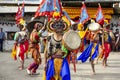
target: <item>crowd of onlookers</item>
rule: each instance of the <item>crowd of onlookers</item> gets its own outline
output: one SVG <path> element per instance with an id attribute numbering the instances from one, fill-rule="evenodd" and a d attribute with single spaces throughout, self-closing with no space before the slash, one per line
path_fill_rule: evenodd
<path id="1" fill-rule="evenodd" d="M 115 40 L 111 42 L 111 47 L 112 51 L 118 51 L 116 52 L 120 51 L 120 26 L 116 26 L 112 27 L 112 29 L 114 34 Z"/>

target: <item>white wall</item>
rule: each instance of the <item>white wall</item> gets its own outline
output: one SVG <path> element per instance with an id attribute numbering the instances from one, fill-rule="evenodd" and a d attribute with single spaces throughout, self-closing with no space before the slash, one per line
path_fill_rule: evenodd
<path id="1" fill-rule="evenodd" d="M 7 37 L 7 32 L 12 32 L 10 31 L 14 32 L 19 31 L 19 29 L 16 25 L 10 26 L 12 25 L 7 25 L 3 24 L 5 25 L 0 25 L 0 28 L 3 28 L 3 32 L 5 32 L 5 36 Z M 11 51 L 14 43 L 14 40 L 5 40 L 3 45 L 3 49 L 6 51 Z"/>

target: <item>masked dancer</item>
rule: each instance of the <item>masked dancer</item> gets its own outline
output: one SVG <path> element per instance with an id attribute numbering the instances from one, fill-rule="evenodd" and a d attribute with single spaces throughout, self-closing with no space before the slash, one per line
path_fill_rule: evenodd
<path id="1" fill-rule="evenodd" d="M 44 80 L 70 80 L 70 72 L 68 62 L 66 59 L 67 53 L 66 48 L 63 49 L 62 42 L 63 34 L 68 28 L 66 23 L 61 19 L 58 19 L 54 21 L 50 21 L 48 24 L 48 28 L 50 32 L 51 31 L 53 32 L 48 36 L 47 40 L 44 55 L 45 53 L 45 76 L 47 76 L 42 79 Z"/>
<path id="2" fill-rule="evenodd" d="M 81 60 L 82 62 L 83 63 L 87 61 L 88 58 L 91 64 L 93 74 L 95 74 L 95 68 L 94 64 L 95 66 L 94 62 L 97 57 L 99 54 L 100 39 L 100 32 L 101 34 L 100 25 L 97 23 L 93 22 L 89 24 L 88 27 L 89 30 L 87 31 L 88 35 L 86 37 L 87 40 L 90 40 L 90 44 L 88 44 L 88 46 L 86 48 L 78 58 L 78 60 Z"/>
<path id="3" fill-rule="evenodd" d="M 29 65 L 27 69 L 27 73 L 31 75 L 38 74 L 36 71 L 38 69 L 39 65 L 40 63 L 41 65 L 41 60 L 40 49 L 39 44 L 41 33 L 43 32 L 44 28 L 42 23 L 35 23 L 34 28 L 30 35 L 30 41 L 29 50 L 32 56 L 33 60 L 33 62 Z"/>
<path id="4" fill-rule="evenodd" d="M 16 48 L 16 56 L 19 57 L 20 63 L 19 69 L 22 70 L 24 67 L 24 59 L 25 47 L 25 43 L 24 45 L 25 41 L 25 37 L 27 34 L 26 33 L 26 29 L 23 25 L 19 24 L 18 26 L 20 29 L 20 31 L 18 33 L 17 31 L 14 37 L 15 42 L 14 45 Z"/>

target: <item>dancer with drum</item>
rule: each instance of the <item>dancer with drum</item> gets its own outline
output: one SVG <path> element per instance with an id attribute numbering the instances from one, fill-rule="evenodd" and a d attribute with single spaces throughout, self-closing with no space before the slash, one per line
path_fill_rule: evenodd
<path id="1" fill-rule="evenodd" d="M 100 26 L 98 23 L 93 22 L 91 23 L 90 23 L 88 27 L 89 29 L 87 33 L 89 34 L 86 36 L 87 41 L 88 40 L 90 40 L 90 43 L 87 47 L 78 58 L 78 60 L 81 60 L 83 64 L 85 62 L 86 62 L 88 58 L 89 58 L 91 65 L 93 74 L 95 74 L 95 64 L 94 63 L 95 59 L 99 54 L 99 47 L 100 41 L 99 43 L 100 39 L 99 41 L 100 36 L 99 38 L 99 33 L 101 33 Z"/>
<path id="2" fill-rule="evenodd" d="M 77 63 L 77 60 L 76 59 L 77 59 L 77 53 L 79 52 L 79 45 L 78 48 L 75 49 L 69 50 L 70 53 L 69 62 L 70 63 L 70 60 L 71 60 L 74 68 L 74 72 L 76 72 L 76 63 Z M 77 30 L 77 24 L 75 23 L 75 24 L 72 24 L 71 29 L 70 29 L 70 32 L 78 34 L 78 30 Z M 77 39 L 76 39 L 76 43 L 79 44 L 80 41 L 82 40 L 80 40 L 79 42 L 77 41 Z M 71 47 L 75 45 L 71 45 Z M 77 42 L 78 42 L 78 43 Z"/>
<path id="3" fill-rule="evenodd" d="M 70 78 L 70 74 L 69 65 L 67 60 L 66 57 L 68 54 L 68 53 L 65 47 L 63 47 L 62 41 L 64 32 L 68 29 L 68 27 L 66 23 L 60 18 L 60 19 L 52 21 L 51 20 L 48 24 L 48 27 L 49 31 L 53 31 L 52 32 L 48 37 L 46 42 L 45 53 L 44 51 L 45 57 L 45 74 L 43 75 L 46 76 L 46 79 L 45 78 L 45 77 L 42 79 L 45 80 L 72 80 Z"/>
<path id="4" fill-rule="evenodd" d="M 95 61 L 97 60 L 95 60 L 99 54 L 100 50 L 99 50 L 102 46 L 101 37 L 102 33 L 100 29 L 100 25 L 98 23 L 94 23 L 94 22 L 90 24 L 89 27 L 90 34 L 89 35 L 90 44 L 94 43 L 93 44 L 92 49 L 90 53 L 90 60 L 93 73 L 94 75 L 95 73 Z M 91 27 L 96 27 L 96 29 L 94 28 Z"/>
<path id="5" fill-rule="evenodd" d="M 35 23 L 34 28 L 30 36 L 30 41 L 29 50 L 32 56 L 33 60 L 33 62 L 29 65 L 27 69 L 27 73 L 32 75 L 35 74 L 39 74 L 37 73 L 36 72 L 37 68 L 38 69 L 40 63 L 41 65 L 41 57 L 39 49 L 39 43 L 41 34 L 44 30 L 43 24 L 41 23 Z"/>

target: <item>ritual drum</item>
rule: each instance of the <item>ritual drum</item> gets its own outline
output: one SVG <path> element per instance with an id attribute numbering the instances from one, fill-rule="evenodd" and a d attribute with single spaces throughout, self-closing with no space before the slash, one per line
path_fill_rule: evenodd
<path id="1" fill-rule="evenodd" d="M 115 37 L 112 31 L 110 31 L 109 34 L 112 40 L 115 40 Z"/>
<path id="2" fill-rule="evenodd" d="M 63 40 L 62 41 L 64 46 L 69 50 L 74 50 L 79 48 L 80 46 L 81 41 L 80 37 L 78 33 L 74 31 L 67 31 L 63 36 Z"/>
<path id="3" fill-rule="evenodd" d="M 89 30 L 95 32 L 93 31 L 98 31 L 100 28 L 100 24 L 94 22 L 88 25 Z"/>

